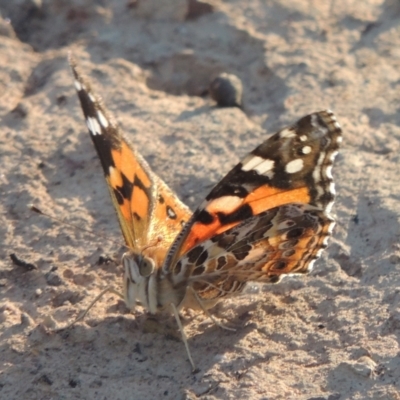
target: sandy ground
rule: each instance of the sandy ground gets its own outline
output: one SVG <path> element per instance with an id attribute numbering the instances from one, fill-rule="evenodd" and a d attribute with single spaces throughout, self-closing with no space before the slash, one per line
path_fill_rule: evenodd
<path id="1" fill-rule="evenodd" d="M 400 399 L 400 232 L 399 227 L 400 205 L 400 2 L 396 0 L 280 0 L 236 0 L 198 4 L 184 0 L 164 0 L 162 6 L 155 0 L 79 0 L 67 1 L 1 0 L 0 43 L 0 183 L 1 187 L 0 262 L 0 399 L 306 399 L 310 400 L 377 399 Z M 103 178 L 101 168 L 84 124 L 65 57 L 72 52 L 126 132 L 154 169 L 192 209 L 237 160 L 277 129 L 310 112 L 326 108 L 334 110 L 344 130 L 344 144 L 334 169 L 338 195 L 334 210 L 338 222 L 330 245 L 309 276 L 287 279 L 275 286 L 251 286 L 245 295 L 218 304 L 212 312 L 228 325 L 238 327 L 235 333 L 220 330 L 200 313 L 183 313 L 185 327 L 198 372 L 193 375 L 172 316 L 149 319 L 141 308 L 131 315 L 116 295 L 108 295 L 98 302 L 84 321 L 58 334 L 49 329 L 66 325 L 109 283 L 121 288 L 121 268 L 116 261 L 123 252 L 122 238 Z M 244 83 L 244 110 L 216 107 L 206 92 L 210 79 L 222 71 L 237 74 Z M 73 224 L 90 229 L 92 234 L 73 229 L 28 211 L 29 202 Z M 12 263 L 10 253 L 37 268 Z"/>

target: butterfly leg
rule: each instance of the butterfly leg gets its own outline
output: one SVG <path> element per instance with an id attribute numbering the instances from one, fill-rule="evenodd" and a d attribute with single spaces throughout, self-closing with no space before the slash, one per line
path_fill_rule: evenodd
<path id="1" fill-rule="evenodd" d="M 213 315 L 208 312 L 208 311 L 204 306 L 201 300 L 195 291 L 192 287 L 188 288 L 192 291 L 194 297 L 198 303 L 205 315 L 211 319 L 214 324 L 221 328 L 229 331 L 236 332 L 236 329 L 228 327 L 222 324 L 218 321 L 217 321 Z"/>
<path id="2" fill-rule="evenodd" d="M 118 296 L 123 299 L 124 299 L 124 295 L 112 287 L 110 286 L 102 290 L 89 305 L 78 317 L 66 326 L 55 330 L 57 333 L 57 331 L 61 331 L 69 328 L 75 324 L 77 322 L 83 320 L 89 311 L 96 303 L 98 301 L 108 292 L 110 292 Z"/>
<path id="3" fill-rule="evenodd" d="M 192 358 L 187 340 L 187 338 L 182 325 L 176 306 L 172 303 L 171 302 L 171 307 L 178 325 L 178 327 L 181 333 L 182 339 L 184 343 L 187 353 L 190 362 L 192 367 L 193 372 L 194 371 L 196 370 L 194 362 Z"/>

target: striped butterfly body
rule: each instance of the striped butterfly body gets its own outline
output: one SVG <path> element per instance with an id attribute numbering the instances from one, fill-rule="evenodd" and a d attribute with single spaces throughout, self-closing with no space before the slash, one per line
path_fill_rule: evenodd
<path id="1" fill-rule="evenodd" d="M 99 157 L 124 238 L 130 250 L 123 256 L 124 278 L 123 296 L 128 307 L 132 310 L 138 302 L 152 314 L 167 308 L 174 312 L 193 367 L 185 335 L 179 320 L 178 310 L 184 307 L 199 308 L 205 311 L 221 299 L 240 292 L 247 282 L 277 283 L 284 274 L 307 273 L 326 246 L 335 222 L 330 214 L 335 192 L 331 169 L 342 138 L 340 127 L 332 111 L 320 111 L 304 117 L 291 126 L 283 129 L 271 136 L 245 157 L 217 184 L 193 214 L 152 170 L 141 156 L 122 134 L 114 120 L 78 70 L 75 61 L 70 58 L 76 88 L 88 129 Z"/>

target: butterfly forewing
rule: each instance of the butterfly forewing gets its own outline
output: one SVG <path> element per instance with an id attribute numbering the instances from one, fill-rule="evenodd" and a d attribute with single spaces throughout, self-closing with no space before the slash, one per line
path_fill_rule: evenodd
<path id="1" fill-rule="evenodd" d="M 268 139 L 249 154 L 224 177 L 209 194 L 172 246 L 163 267 L 166 274 L 171 274 L 176 283 L 186 279 L 202 292 L 201 297 L 221 296 L 239 290 L 246 281 L 253 280 L 274 282 L 283 274 L 306 272 L 326 245 L 334 223 L 330 213 L 335 193 L 331 168 L 342 138 L 340 128 L 332 112 L 322 111 L 302 118 L 294 125 L 280 131 Z M 287 234 L 280 233 L 281 228 L 289 229 Z M 288 235 L 292 236 L 290 242 L 284 238 Z M 217 243 L 226 243 L 230 246 L 222 246 Z"/>
<path id="2" fill-rule="evenodd" d="M 150 244 L 159 244 L 157 265 L 160 265 L 169 246 L 180 231 L 184 223 L 189 220 L 191 215 L 190 211 L 171 191 L 163 181 L 153 173 L 147 163 L 122 134 L 117 124 L 111 115 L 106 109 L 99 97 L 94 94 L 89 83 L 79 72 L 74 60 L 70 56 L 70 63 L 75 80 L 75 85 L 89 132 L 101 162 L 107 183 L 126 243 L 130 248 L 139 250 Z"/>

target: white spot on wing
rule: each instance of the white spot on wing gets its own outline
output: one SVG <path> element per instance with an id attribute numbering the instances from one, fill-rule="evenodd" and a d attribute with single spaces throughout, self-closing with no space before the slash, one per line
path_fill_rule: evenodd
<path id="1" fill-rule="evenodd" d="M 100 135 L 101 133 L 101 128 L 98 122 L 95 118 L 89 117 L 87 119 L 87 125 L 92 135 Z"/>
<path id="2" fill-rule="evenodd" d="M 82 85 L 81 84 L 78 80 L 75 80 L 74 83 L 76 90 L 79 91 L 83 89 Z"/>
<path id="3" fill-rule="evenodd" d="M 303 141 L 307 141 L 308 138 L 307 135 L 303 135 L 299 137 L 300 141 L 305 142 Z"/>
<path id="4" fill-rule="evenodd" d="M 337 155 L 338 153 L 338 151 L 333 151 L 330 155 L 330 160 L 333 161 Z"/>
<path id="5" fill-rule="evenodd" d="M 285 171 L 290 174 L 296 173 L 302 170 L 304 165 L 304 161 L 301 159 L 297 159 L 293 160 L 286 164 Z"/>
<path id="6" fill-rule="evenodd" d="M 325 236 L 325 237 L 322 241 L 323 245 L 326 247 L 328 244 L 329 240 L 329 236 Z M 323 248 L 322 248 L 318 251 L 322 252 L 319 254 L 317 252 L 318 258 L 323 251 Z"/>
<path id="7" fill-rule="evenodd" d="M 331 179 L 333 179 L 332 172 L 332 165 L 328 165 L 325 170 L 325 174 L 326 178 Z"/>
<path id="8" fill-rule="evenodd" d="M 99 110 L 97 110 L 97 113 L 100 124 L 105 128 L 107 128 L 109 124 L 107 119 L 105 117 L 103 113 Z"/>
<path id="9" fill-rule="evenodd" d="M 87 118 L 86 121 L 87 126 L 91 134 L 93 132 L 93 128 L 91 123 L 91 119 L 89 118 Z"/>
<path id="10" fill-rule="evenodd" d="M 269 159 L 265 159 L 261 157 L 251 155 L 242 161 L 242 170 L 247 172 L 247 171 L 255 170 L 258 174 L 267 176 L 272 179 L 273 174 L 272 170 L 274 166 L 274 161 Z"/>
<path id="11" fill-rule="evenodd" d="M 312 150 L 311 146 L 304 146 L 301 150 L 304 155 L 305 155 L 309 154 Z"/>
<path id="12" fill-rule="evenodd" d="M 96 102 L 96 100 L 94 96 L 90 93 L 88 93 L 88 96 L 90 100 L 94 103 Z"/>
<path id="13" fill-rule="evenodd" d="M 260 174 L 263 175 L 268 175 L 271 179 L 272 177 L 272 170 L 274 166 L 274 161 L 272 160 L 267 159 L 264 161 L 255 168 L 253 169 L 256 171 Z M 267 174 L 267 172 L 270 172 L 270 174 Z"/>
<path id="14" fill-rule="evenodd" d="M 329 225 L 329 226 L 327 230 L 327 231 L 330 235 L 333 231 L 335 224 L 335 222 L 331 222 Z"/>
<path id="15" fill-rule="evenodd" d="M 167 214 L 171 219 L 175 219 L 177 216 L 173 209 L 169 207 L 167 207 Z"/>
<path id="16" fill-rule="evenodd" d="M 332 207 L 334 203 L 334 201 L 329 202 L 326 206 L 325 210 L 326 212 L 326 214 L 330 214 L 330 213 L 332 209 Z"/>
<path id="17" fill-rule="evenodd" d="M 316 166 L 313 172 L 313 177 L 315 184 L 318 184 L 321 180 L 321 166 L 325 158 L 325 152 L 321 152 Z M 320 188 L 321 187 L 317 186 L 317 190 L 320 189 Z"/>
<path id="18" fill-rule="evenodd" d="M 316 260 L 311 260 L 308 265 L 307 268 L 308 271 L 311 271 L 313 269 L 314 265 L 314 264 Z"/>
<path id="19" fill-rule="evenodd" d="M 294 226 L 294 222 L 291 220 L 286 220 L 278 224 L 277 229 L 278 231 L 283 230 L 285 230 L 289 228 Z"/>
<path id="20" fill-rule="evenodd" d="M 333 123 L 334 127 L 337 129 L 341 129 L 341 127 L 339 123 L 335 120 Z"/>
<path id="21" fill-rule="evenodd" d="M 110 181 L 115 185 L 122 186 L 123 184 L 122 177 L 120 173 L 117 169 L 112 166 L 109 166 L 108 174 L 109 176 Z"/>
<path id="22" fill-rule="evenodd" d="M 245 171 L 249 171 L 253 169 L 264 161 L 264 159 L 258 156 L 251 156 L 249 157 L 243 161 L 242 170 Z"/>
<path id="23" fill-rule="evenodd" d="M 336 193 L 335 186 L 333 182 L 331 182 L 329 186 L 329 190 L 331 194 L 332 193 L 334 196 Z"/>
<path id="24" fill-rule="evenodd" d="M 295 132 L 292 130 L 286 129 L 284 129 L 279 133 L 279 137 L 282 138 L 292 138 L 296 136 Z"/>
<path id="25" fill-rule="evenodd" d="M 235 196 L 223 196 L 221 197 L 213 200 L 208 204 L 207 209 L 208 212 L 213 213 L 220 212 L 229 213 L 236 210 L 242 203 L 243 199 L 239 197 Z"/>

